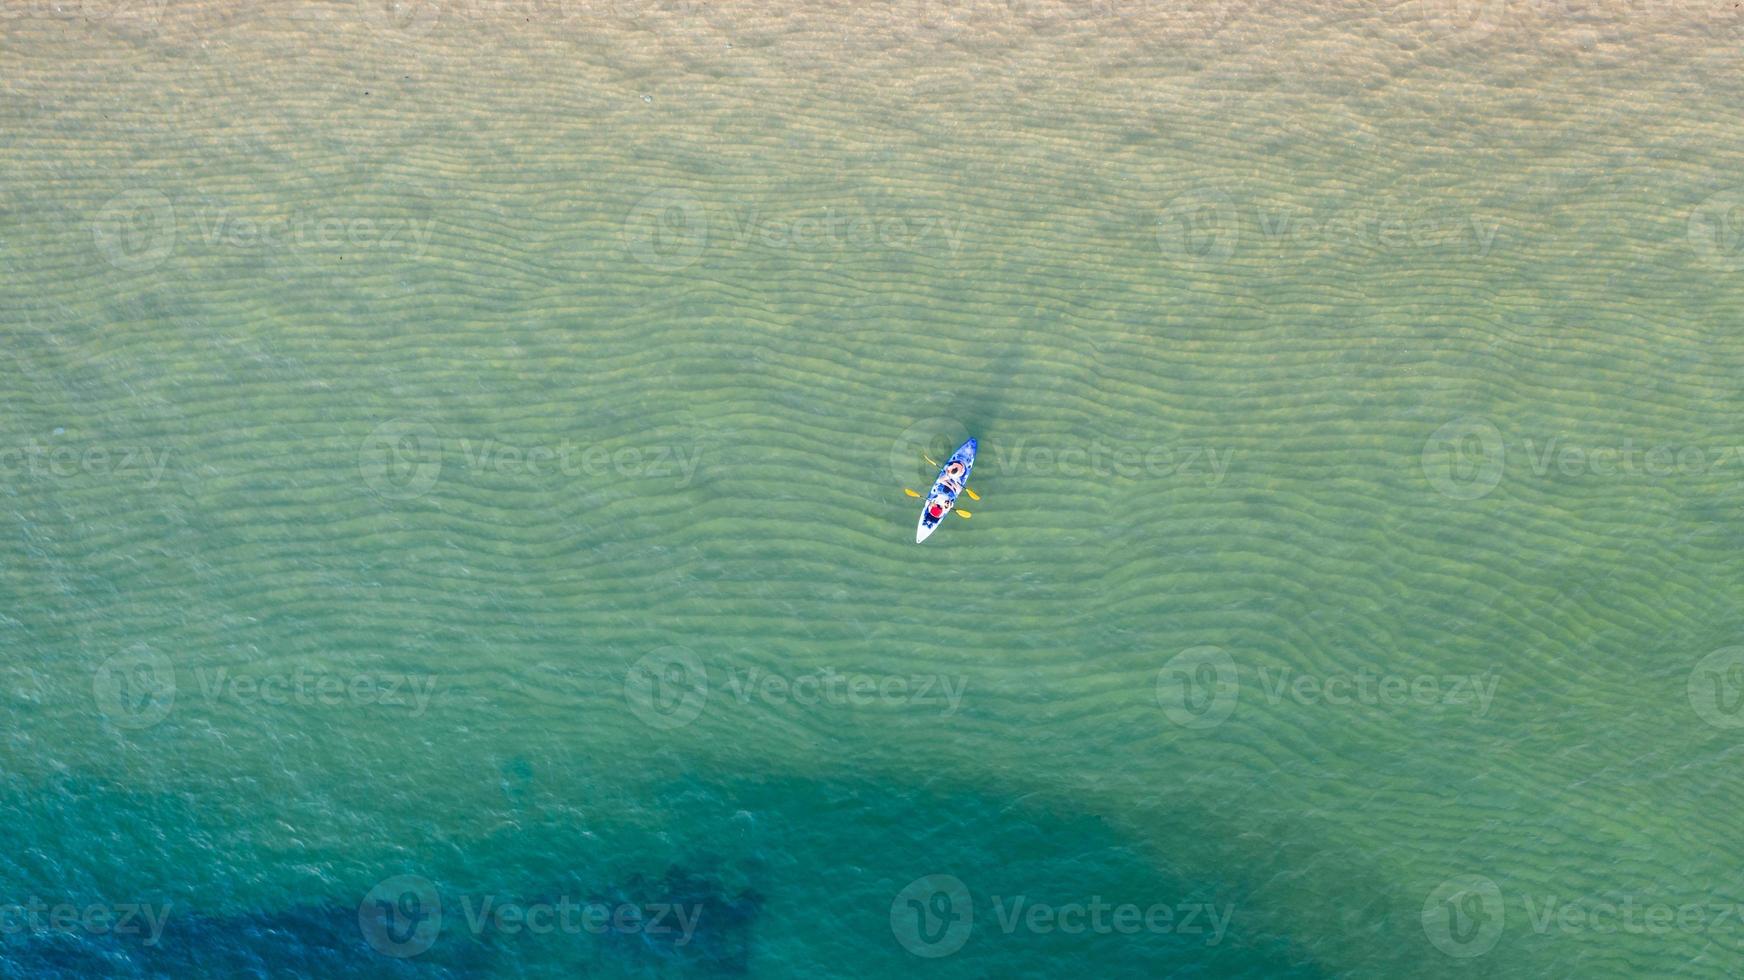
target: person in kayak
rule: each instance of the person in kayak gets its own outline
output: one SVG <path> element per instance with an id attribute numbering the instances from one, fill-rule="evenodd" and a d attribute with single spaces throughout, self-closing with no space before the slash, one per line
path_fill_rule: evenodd
<path id="1" fill-rule="evenodd" d="M 941 519 L 944 512 L 944 506 L 936 499 L 929 502 L 928 515 L 935 520 Z"/>
<path id="2" fill-rule="evenodd" d="M 963 489 L 961 479 L 965 469 L 961 463 L 953 461 L 947 465 L 939 482 L 954 495 L 960 493 Z"/>

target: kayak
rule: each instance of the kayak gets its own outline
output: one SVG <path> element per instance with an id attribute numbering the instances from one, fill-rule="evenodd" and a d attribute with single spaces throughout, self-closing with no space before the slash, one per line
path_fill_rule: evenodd
<path id="1" fill-rule="evenodd" d="M 977 448 L 977 439 L 971 438 L 959 446 L 941 468 L 925 500 L 917 529 L 916 543 L 923 542 L 938 526 L 955 505 L 956 499 L 966 485 L 974 460 Z"/>

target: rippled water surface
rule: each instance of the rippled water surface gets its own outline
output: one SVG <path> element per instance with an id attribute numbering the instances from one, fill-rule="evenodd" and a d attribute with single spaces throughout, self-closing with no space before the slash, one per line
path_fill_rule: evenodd
<path id="1" fill-rule="evenodd" d="M 886 6 L 439 2 L 411 4 L 18 3 L 0 18 L 0 814 L 0 976 L 1734 976 L 1744 965 L 1744 851 L 1737 834 L 1744 732 L 1744 432 L 1739 431 L 1744 259 L 1743 21 L 1730 4 L 1474 2 L 1150 5 L 1023 0 Z M 971 434 L 981 441 L 967 511 L 918 548 L 911 535 L 928 464 Z"/>

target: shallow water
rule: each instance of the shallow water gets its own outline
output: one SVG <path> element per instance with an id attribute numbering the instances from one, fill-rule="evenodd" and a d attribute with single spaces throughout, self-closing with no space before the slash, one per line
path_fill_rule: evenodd
<path id="1" fill-rule="evenodd" d="M 1289 15 L 1247 4 L 1158 11 L 1023 1 L 879 8 L 550 3 L 269 8 L 145 3 L 15 6 L 0 24 L 0 732 L 0 805 L 16 846 L 0 849 L 0 974 L 542 976 L 1727 976 L 1744 961 L 1736 754 L 1744 724 L 1739 378 L 1744 238 L 1738 11 L 1692 3 L 1308 5 Z M 974 514 L 913 545 L 924 460 L 977 435 Z"/>

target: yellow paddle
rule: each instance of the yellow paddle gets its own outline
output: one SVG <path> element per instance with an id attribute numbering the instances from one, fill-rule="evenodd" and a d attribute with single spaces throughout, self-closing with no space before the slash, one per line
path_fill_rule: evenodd
<path id="1" fill-rule="evenodd" d="M 909 488 L 904 488 L 904 491 L 907 496 L 916 498 L 920 498 L 922 495 Z"/>
<path id="2" fill-rule="evenodd" d="M 954 513 L 963 518 L 968 519 L 972 517 L 971 512 L 959 509 L 954 511 Z"/>

